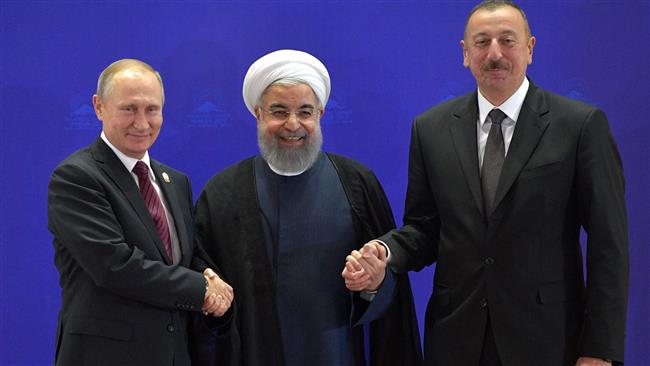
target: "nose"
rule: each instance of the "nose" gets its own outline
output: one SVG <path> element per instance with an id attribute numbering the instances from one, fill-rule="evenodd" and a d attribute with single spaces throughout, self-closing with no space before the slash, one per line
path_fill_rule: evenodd
<path id="1" fill-rule="evenodd" d="M 500 45 L 497 39 L 493 39 L 490 44 L 489 46 L 488 53 L 488 58 L 493 61 L 499 60 L 502 56 L 502 51 L 501 53 Z"/>
<path id="2" fill-rule="evenodd" d="M 288 119 L 285 121 L 284 128 L 288 130 L 289 131 L 294 132 L 300 128 L 300 123 L 297 118 L 295 113 L 290 113 Z"/>
<path id="3" fill-rule="evenodd" d="M 146 115 L 146 111 L 144 110 L 138 110 L 135 114 L 133 126 L 137 129 L 140 130 L 144 130 L 148 128 L 149 124 Z"/>

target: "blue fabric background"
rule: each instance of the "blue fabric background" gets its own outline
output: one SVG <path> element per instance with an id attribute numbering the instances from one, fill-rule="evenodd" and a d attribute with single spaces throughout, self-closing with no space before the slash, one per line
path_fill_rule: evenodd
<path id="1" fill-rule="evenodd" d="M 165 82 L 167 100 L 163 130 L 150 155 L 190 174 L 196 196 L 208 178 L 219 170 L 257 151 L 254 121 L 241 99 L 241 83 L 248 66 L 261 55 L 280 48 L 304 49 L 322 60 L 332 75 L 332 96 L 322 123 L 326 149 L 355 158 L 371 167 L 382 181 L 399 223 L 402 215 L 405 192 L 410 124 L 413 117 L 432 105 L 472 90 L 476 86 L 470 72 L 463 68 L 460 44 L 466 15 L 475 1 L 245 1 L 241 2 L 31 1 L 4 0 L 0 4 L 0 223 L 0 365 L 41 365 L 52 364 L 56 318 L 60 302 L 58 280 L 46 215 L 46 191 L 50 173 L 57 163 L 75 150 L 90 143 L 102 130 L 93 113 L 91 99 L 99 72 L 112 61 L 126 56 L 145 60 L 160 71 Z M 648 1 L 521 1 L 537 40 L 529 76 L 542 87 L 604 108 L 624 160 L 630 228 L 631 280 L 626 357 L 627 365 L 650 365 L 650 273 L 649 145 L 650 95 L 650 29 Z M 432 286 L 432 267 L 412 275 L 420 320 Z"/>

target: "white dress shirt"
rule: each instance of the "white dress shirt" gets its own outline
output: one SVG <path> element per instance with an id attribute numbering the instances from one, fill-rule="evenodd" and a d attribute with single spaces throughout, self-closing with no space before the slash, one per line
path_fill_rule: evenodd
<path id="1" fill-rule="evenodd" d="M 477 122 L 477 140 L 478 148 L 479 170 L 482 168 L 483 158 L 487 140 L 492 123 L 487 117 L 491 110 L 497 108 L 508 116 L 503 120 L 501 125 L 504 141 L 505 152 L 506 156 L 514 133 L 516 122 L 518 117 L 530 84 L 526 77 L 521 85 L 516 92 L 503 103 L 499 106 L 492 105 L 481 93 L 480 88 L 478 91 L 478 100 L 479 116 Z"/>
<path id="2" fill-rule="evenodd" d="M 521 85 L 516 92 L 503 103 L 499 106 L 493 106 L 481 93 L 479 88 L 478 93 L 478 100 L 479 116 L 477 122 L 477 137 L 479 166 L 479 170 L 481 169 L 487 140 L 492 123 L 488 120 L 487 116 L 491 110 L 497 108 L 506 114 L 507 117 L 503 120 L 501 126 L 504 139 L 505 154 L 507 155 L 508 149 L 513 136 L 517 120 L 530 84 L 526 77 Z M 391 253 L 389 248 L 383 241 L 375 240 L 382 244 L 387 249 L 387 257 L 388 263 L 391 263 Z"/>
<path id="3" fill-rule="evenodd" d="M 181 255 L 179 241 L 174 222 L 165 199 L 157 182 L 150 165 L 150 159 L 147 151 L 144 156 L 140 161 L 144 162 L 148 168 L 148 176 L 163 206 L 166 218 L 168 224 L 173 258 L 173 264 L 179 263 Z M 104 132 L 102 131 L 101 136 L 102 140 L 107 144 L 116 155 L 130 173 L 139 188 L 139 183 L 137 175 L 132 170 L 139 160 L 128 156 L 123 153 L 109 142 Z"/>

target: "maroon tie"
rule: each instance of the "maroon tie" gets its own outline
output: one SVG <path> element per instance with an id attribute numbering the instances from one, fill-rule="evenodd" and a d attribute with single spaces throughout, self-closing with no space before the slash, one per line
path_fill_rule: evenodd
<path id="1" fill-rule="evenodd" d="M 168 224 L 164 209 L 156 191 L 151 182 L 148 175 L 148 167 L 144 162 L 138 161 L 133 169 L 138 178 L 140 191 L 143 197 L 149 211 L 154 221 L 157 230 L 164 244 L 165 249 L 168 255 L 170 260 L 173 260 L 172 254 L 171 243 Z"/>

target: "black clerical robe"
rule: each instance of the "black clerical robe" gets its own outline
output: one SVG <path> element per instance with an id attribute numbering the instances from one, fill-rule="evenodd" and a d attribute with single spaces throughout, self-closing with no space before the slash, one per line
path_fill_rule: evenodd
<path id="1" fill-rule="evenodd" d="M 195 332 L 198 362 L 205 363 L 207 351 L 211 363 L 219 365 L 281 365 L 285 363 L 276 299 L 277 290 L 268 253 L 256 188 L 254 158 L 250 158 L 226 169 L 212 178 L 206 185 L 197 202 L 196 209 L 196 242 L 204 249 L 235 292 L 231 321 L 216 332 L 209 332 L 199 326 Z M 369 336 L 370 365 L 418 365 L 421 359 L 419 336 L 408 275 L 396 275 L 397 283 L 393 302 L 383 317 L 370 323 Z M 339 177 L 351 208 L 357 247 L 393 228 L 394 222 L 390 207 L 381 186 L 372 172 L 356 161 L 334 154 L 327 154 Z M 353 324 L 361 318 L 367 303 L 354 294 L 354 310 L 351 320 Z M 355 331 L 356 336 L 363 337 L 363 332 Z M 360 355 L 359 360 L 363 360 L 363 350 L 359 349 Z M 342 255 L 341 270 L 345 263 Z"/>

